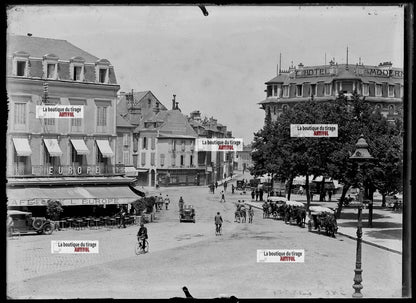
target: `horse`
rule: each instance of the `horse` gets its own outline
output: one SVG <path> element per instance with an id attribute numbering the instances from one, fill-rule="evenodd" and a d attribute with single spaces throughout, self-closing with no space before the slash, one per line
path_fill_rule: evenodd
<path id="1" fill-rule="evenodd" d="M 268 213 L 268 204 L 266 202 L 262 205 L 263 211 L 263 218 L 268 218 L 269 214 Z"/>
<path id="2" fill-rule="evenodd" d="M 246 223 L 246 210 L 245 208 L 241 208 L 240 211 L 240 216 L 242 220 L 241 222 L 244 223 Z"/>
<path id="3" fill-rule="evenodd" d="M 233 222 L 237 222 L 240 223 L 240 210 L 237 209 L 235 212 L 235 221 Z"/>

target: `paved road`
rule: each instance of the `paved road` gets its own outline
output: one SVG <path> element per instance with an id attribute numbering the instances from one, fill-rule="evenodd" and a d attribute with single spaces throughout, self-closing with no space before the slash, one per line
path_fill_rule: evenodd
<path id="1" fill-rule="evenodd" d="M 255 211 L 254 223 L 234 223 L 234 201 L 249 198 L 238 194 L 227 194 L 226 203 L 220 203 L 218 194 L 208 194 L 208 188 L 197 187 L 161 189 L 171 197 L 170 209 L 159 212 L 157 222 L 148 224 L 150 240 L 150 253 L 138 256 L 134 255 L 134 242 L 138 227 L 129 227 L 125 229 L 108 229 L 76 231 L 72 230 L 57 232 L 49 236 L 27 236 L 8 241 L 7 270 L 7 294 L 13 298 L 166 298 L 182 296 L 181 286 L 186 285 L 194 297 L 203 298 L 215 297 L 221 294 L 234 295 L 240 298 L 259 297 L 267 298 L 298 297 L 351 297 L 355 263 L 355 241 L 344 237 L 331 238 L 311 233 L 299 227 L 286 225 L 281 221 L 263 220 L 260 210 Z M 363 294 L 367 297 L 399 297 L 401 292 L 401 256 L 373 247 L 364 247 L 363 252 Z M 50 254 L 50 240 L 99 240 L 101 252 L 97 255 Z M 256 249 L 305 249 L 305 262 L 293 264 L 271 263 L 256 263 Z M 197 214 L 197 223 L 179 223 L 177 202 L 181 194 L 187 204 L 193 204 Z M 215 236 L 213 218 L 219 210 L 225 220 L 222 237 Z"/>

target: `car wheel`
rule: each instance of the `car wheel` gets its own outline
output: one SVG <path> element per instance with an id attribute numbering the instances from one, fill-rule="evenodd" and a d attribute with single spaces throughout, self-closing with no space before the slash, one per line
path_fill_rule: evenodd
<path id="1" fill-rule="evenodd" d="M 46 224 L 43 228 L 43 232 L 45 235 L 49 235 L 52 234 L 52 226 L 50 224 Z"/>
<path id="2" fill-rule="evenodd" d="M 43 220 L 39 218 L 37 218 L 33 220 L 32 224 L 33 228 L 37 230 L 41 228 L 43 224 Z"/>

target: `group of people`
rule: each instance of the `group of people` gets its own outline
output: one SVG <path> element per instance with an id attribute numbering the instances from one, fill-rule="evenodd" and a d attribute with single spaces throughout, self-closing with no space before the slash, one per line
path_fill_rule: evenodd
<path id="1" fill-rule="evenodd" d="M 170 203 L 170 199 L 168 195 L 167 194 L 165 198 L 163 198 L 161 192 L 160 194 L 156 199 L 156 210 L 162 210 L 163 206 L 164 203 L 165 205 L 165 209 L 168 210 L 168 207 Z"/>
<path id="2" fill-rule="evenodd" d="M 253 202 L 254 200 L 257 201 L 263 201 L 263 196 L 264 192 L 262 188 L 255 188 L 257 189 L 252 189 L 251 195 Z"/>

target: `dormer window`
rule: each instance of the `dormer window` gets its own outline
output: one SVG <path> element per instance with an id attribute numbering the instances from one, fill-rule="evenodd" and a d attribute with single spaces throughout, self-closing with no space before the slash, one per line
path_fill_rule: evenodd
<path id="1" fill-rule="evenodd" d="M 57 74 L 58 66 L 58 58 L 56 55 L 52 54 L 48 54 L 43 57 L 44 61 L 44 75 L 45 75 L 47 79 L 57 79 L 58 77 L 58 72 Z"/>
<path id="2" fill-rule="evenodd" d="M 296 85 L 296 95 L 297 97 L 301 97 L 303 94 L 303 85 Z"/>
<path id="3" fill-rule="evenodd" d="M 108 69 L 102 68 L 100 68 L 99 71 L 99 82 L 102 83 L 106 83 L 107 81 L 107 73 Z"/>
<path id="4" fill-rule="evenodd" d="M 110 63 L 109 61 L 105 59 L 102 59 L 96 62 L 96 68 L 97 82 L 106 84 L 109 83 L 109 67 Z"/>
<path id="5" fill-rule="evenodd" d="M 72 80 L 81 82 L 84 81 L 84 64 L 85 60 L 81 57 L 72 57 L 70 61 L 70 75 Z"/>
<path id="6" fill-rule="evenodd" d="M 287 85 L 283 85 L 283 97 L 289 97 L 289 86 Z"/>
<path id="7" fill-rule="evenodd" d="M 29 58 L 29 54 L 28 54 L 24 52 L 16 52 L 15 54 L 14 52 L 13 63 L 13 69 L 12 74 L 16 76 L 25 77 L 29 76 L 28 75 Z"/>

